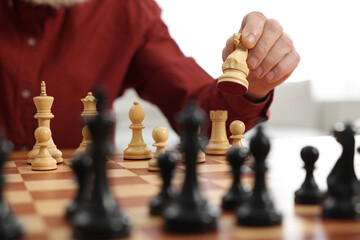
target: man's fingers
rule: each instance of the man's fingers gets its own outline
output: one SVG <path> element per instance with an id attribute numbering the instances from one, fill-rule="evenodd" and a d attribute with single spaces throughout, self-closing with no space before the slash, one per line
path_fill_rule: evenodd
<path id="1" fill-rule="evenodd" d="M 251 12 L 245 16 L 243 20 L 240 32 L 242 35 L 242 40 L 241 38 L 242 43 L 246 48 L 251 49 L 254 47 L 260 38 L 263 32 L 264 26 L 267 20 L 265 16 L 260 12 Z"/>
<path id="2" fill-rule="evenodd" d="M 288 54 L 292 51 L 293 47 L 293 43 L 289 36 L 287 34 L 283 33 L 276 43 L 273 46 L 267 54 L 260 65 L 253 71 L 253 75 L 257 78 L 262 78 L 273 68 Z"/>
<path id="3" fill-rule="evenodd" d="M 278 85 L 282 83 L 289 76 L 290 76 L 297 66 L 300 60 L 300 56 L 299 55 L 295 50 L 296 49 L 292 49 L 292 51 L 281 60 L 269 73 L 265 75 L 265 80 L 271 83 L 276 83 L 276 85 Z"/>
<path id="4" fill-rule="evenodd" d="M 264 26 L 263 33 L 257 43 L 249 52 L 249 56 L 247 61 L 249 68 L 253 70 L 254 69 L 258 67 L 262 62 L 270 50 L 283 33 L 283 30 L 281 26 L 276 20 L 270 19 L 268 20 L 267 20 Z"/>

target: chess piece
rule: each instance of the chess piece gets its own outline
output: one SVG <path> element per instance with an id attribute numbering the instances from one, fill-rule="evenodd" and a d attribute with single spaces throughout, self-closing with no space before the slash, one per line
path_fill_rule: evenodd
<path id="1" fill-rule="evenodd" d="M 201 128 L 199 128 L 198 131 L 199 139 L 200 143 L 200 147 L 197 155 L 197 163 L 204 163 L 206 160 L 206 155 L 204 151 L 202 150 L 206 148 L 206 145 L 208 141 L 207 139 L 203 139 L 205 138 L 203 134 L 201 132 Z"/>
<path id="2" fill-rule="evenodd" d="M 236 120 L 232 122 L 229 127 L 230 129 L 231 134 L 230 138 L 233 139 L 232 148 L 239 148 L 243 147 L 241 140 L 242 139 L 244 138 L 243 134 L 245 131 L 245 126 L 243 122 L 239 120 Z"/>
<path id="3" fill-rule="evenodd" d="M 203 149 L 205 149 L 206 145 L 208 142 L 208 140 L 204 138 L 204 137 L 201 133 L 201 128 L 199 128 L 198 132 L 200 144 L 201 145 L 198 152 L 197 157 L 197 163 L 204 163 L 206 160 L 206 155 Z M 185 158 L 185 154 L 182 152 L 181 156 L 183 163 L 186 159 Z M 180 151 L 182 151 L 181 148 Z"/>
<path id="4" fill-rule="evenodd" d="M 270 148 L 270 143 L 268 137 L 263 133 L 262 126 L 259 126 L 255 135 L 250 142 L 250 150 L 255 160 L 254 171 L 255 175 L 255 179 L 253 191 L 251 196 L 237 209 L 236 213 L 237 217 L 237 221 L 239 225 L 254 226 L 268 226 L 280 224 L 282 219 L 281 215 L 276 210 L 267 190 L 265 180 L 265 175 L 266 169 L 265 160 L 269 152 Z"/>
<path id="5" fill-rule="evenodd" d="M 91 192 L 90 191 L 90 185 L 91 181 L 90 180 L 92 176 L 91 173 L 93 162 L 91 158 L 88 153 L 82 153 L 84 154 L 77 155 L 73 158 L 72 163 L 72 168 L 75 174 L 78 185 L 78 190 L 76 195 L 70 205 L 66 209 L 66 216 L 65 214 L 66 219 L 70 221 L 76 213 L 80 211 L 84 204 L 90 197 Z"/>
<path id="6" fill-rule="evenodd" d="M 142 123 L 143 119 L 144 121 L 145 114 L 139 102 L 135 101 L 133 106 L 130 110 L 129 113 L 129 117 L 132 123 L 129 128 L 132 129 L 132 138 L 130 144 L 129 144 L 127 149 L 124 150 L 124 159 L 136 160 L 149 159 L 153 156 L 151 156 L 151 151 L 146 145 L 144 142 L 142 135 L 142 128 L 143 130 L 144 126 Z"/>
<path id="7" fill-rule="evenodd" d="M 319 189 L 315 181 L 313 174 L 315 167 L 315 163 L 320 155 L 318 151 L 315 147 L 309 146 L 305 146 L 301 151 L 301 157 L 304 162 L 304 167 L 306 171 L 306 176 L 304 181 L 300 188 L 295 193 L 295 203 L 300 204 L 318 204 L 322 201 L 323 193 Z"/>
<path id="8" fill-rule="evenodd" d="M 158 157 L 158 164 L 161 171 L 161 177 L 163 182 L 162 187 L 160 192 L 150 203 L 150 214 L 155 215 L 161 215 L 168 204 L 174 199 L 175 195 L 175 191 L 171 185 L 171 181 L 174 169 L 178 161 L 178 155 L 173 152 L 166 152 Z"/>
<path id="9" fill-rule="evenodd" d="M 225 61 L 222 66 L 223 73 L 218 79 L 217 88 L 223 92 L 234 95 L 242 95 L 246 93 L 248 88 L 249 83 L 246 79 L 249 73 L 249 69 L 246 62 L 248 54 L 248 50 L 242 45 L 241 40 L 241 34 L 235 33 L 233 36 L 235 46 L 235 50 L 229 55 Z"/>
<path id="10" fill-rule="evenodd" d="M 204 115 L 197 107 L 194 101 L 190 101 L 180 117 L 180 121 L 183 130 L 183 134 L 181 137 L 181 149 L 184 151 L 186 160 L 185 162 L 186 166 L 185 180 L 180 194 L 169 204 L 164 213 L 165 225 L 166 231 L 183 233 L 188 232 L 205 232 L 217 229 L 217 217 L 219 216 L 220 212 L 219 208 L 208 203 L 203 196 L 198 185 L 196 170 L 197 163 L 196 162 L 198 151 L 200 147 L 200 143 L 197 131 L 204 119 Z"/>
<path id="11" fill-rule="evenodd" d="M 354 200 L 358 182 L 355 174 L 354 167 L 355 140 L 353 131 L 350 125 L 346 125 L 342 123 L 336 123 L 333 132 L 335 139 L 343 146 L 343 150 L 341 155 L 327 178 L 328 194 L 322 205 L 323 209 L 322 214 L 323 218 L 334 219 L 355 219 L 357 215 Z"/>
<path id="12" fill-rule="evenodd" d="M 155 142 L 155 143 L 152 145 L 156 147 L 156 150 L 152 158 L 152 159 L 149 160 L 148 165 L 148 170 L 151 171 L 160 171 L 160 169 L 158 165 L 158 158 L 161 154 L 165 153 L 165 147 L 168 146 L 168 143 L 166 142 L 168 138 L 168 131 L 166 128 L 162 127 L 157 127 L 153 130 L 152 135 L 152 136 Z"/>
<path id="13" fill-rule="evenodd" d="M 47 96 L 46 91 L 46 86 L 44 81 L 41 82 L 41 91 L 40 95 L 33 98 L 37 111 L 37 112 L 33 118 L 38 119 L 38 127 L 44 126 L 50 129 L 50 120 L 55 116 L 51 113 L 51 109 L 54 99 L 52 96 Z M 51 155 L 57 162 L 59 164 L 63 162 L 62 153 L 56 146 L 52 138 L 51 137 L 47 145 L 48 150 Z M 30 164 L 32 160 L 36 158 L 39 152 L 40 148 L 39 144 L 40 143 L 36 142 L 32 150 L 28 154 L 28 158 L 27 163 Z"/>
<path id="14" fill-rule="evenodd" d="M 110 138 L 111 133 L 114 124 L 114 120 L 110 112 L 105 110 L 104 96 L 102 92 L 98 92 L 96 96 L 98 103 L 98 110 L 99 114 L 95 117 L 88 120 L 88 125 L 93 141 L 89 149 L 86 153 L 91 158 L 92 164 L 92 169 L 94 176 L 90 198 L 73 218 L 74 232 L 74 238 L 79 239 L 111 239 L 125 237 L 129 235 L 130 231 L 129 221 L 127 217 L 118 207 L 114 198 L 111 194 L 109 188 L 106 173 L 106 157 L 111 153 L 112 149 Z"/>
<path id="15" fill-rule="evenodd" d="M 206 154 L 221 155 L 225 155 L 228 150 L 229 150 L 230 146 L 226 133 L 226 128 L 225 123 L 227 119 L 227 111 L 219 111 L 221 110 L 213 111 L 214 110 L 210 111 L 210 118 L 212 122 L 212 128 L 211 135 L 209 143 L 206 147 L 205 152 Z"/>
<path id="16" fill-rule="evenodd" d="M 47 127 L 43 126 L 39 126 L 35 131 L 34 135 L 40 149 L 38 154 L 36 158 L 31 161 L 31 169 L 34 170 L 42 171 L 53 170 L 57 169 L 57 162 L 51 155 L 48 150 L 48 142 L 50 141 L 51 137 L 51 130 Z"/>
<path id="17" fill-rule="evenodd" d="M 11 150 L 10 148 L 11 144 L 10 142 L 4 139 L 2 132 L 0 128 L 0 239 L 5 240 L 10 240 L 19 239 L 23 234 L 23 230 L 21 225 L 16 219 L 8 205 L 6 203 L 3 196 L 4 180 L 3 168 L 8 154 Z"/>
<path id="18" fill-rule="evenodd" d="M 245 201 L 250 195 L 244 188 L 241 181 L 241 167 L 244 163 L 248 155 L 248 150 L 244 148 L 231 148 L 227 154 L 227 160 L 230 164 L 232 166 L 233 180 L 232 186 L 222 199 L 222 208 L 229 210 L 235 209 L 239 205 Z"/>
<path id="19" fill-rule="evenodd" d="M 86 97 L 81 99 L 82 103 L 83 103 L 84 109 L 82 113 L 81 112 L 81 116 L 85 124 L 84 125 L 82 129 L 82 133 L 83 139 L 79 146 L 75 151 L 76 156 L 77 155 L 81 154 L 86 151 L 87 147 L 92 143 L 91 136 L 88 127 L 86 123 L 88 118 L 96 116 L 98 114 L 96 108 L 96 100 L 92 93 L 93 92 L 88 92 L 87 96 Z"/>

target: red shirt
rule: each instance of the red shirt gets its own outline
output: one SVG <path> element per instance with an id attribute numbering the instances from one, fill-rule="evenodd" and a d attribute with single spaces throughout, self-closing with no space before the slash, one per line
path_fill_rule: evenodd
<path id="1" fill-rule="evenodd" d="M 57 9 L 44 6 L 39 6 L 14 0 L 12 5 L 8 0 L 0 0 L 0 124 L 4 127 L 7 137 L 14 142 L 17 149 L 23 146 L 31 148 L 35 141 L 33 133 L 37 126 L 37 121 L 34 117 L 36 110 L 32 98 L 39 95 L 41 81 L 46 81 L 48 95 L 55 98 L 51 112 L 56 116 L 51 121 L 52 136 L 56 145 L 60 148 L 77 147 L 82 139 L 80 117 L 83 106 L 80 100 L 99 83 L 107 87 L 109 104 L 128 88 L 135 88 L 140 97 L 153 103 L 158 106 L 176 130 L 174 117 L 184 106 L 190 98 L 196 98 L 200 106 L 207 112 L 211 110 L 228 110 L 228 124 L 237 119 L 244 121 L 248 130 L 253 126 L 259 117 L 266 117 L 272 98 L 272 93 L 262 103 L 252 103 L 242 96 L 231 96 L 219 92 L 216 87 L 216 81 L 200 68 L 192 58 L 185 57 L 169 34 L 166 26 L 160 18 L 161 10 L 153 0 L 91 0 L 83 4 L 66 8 L 62 7 Z"/>

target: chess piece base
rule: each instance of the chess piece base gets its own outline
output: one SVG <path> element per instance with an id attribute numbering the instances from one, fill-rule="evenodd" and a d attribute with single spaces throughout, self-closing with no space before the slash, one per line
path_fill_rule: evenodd
<path id="1" fill-rule="evenodd" d="M 212 155 L 226 155 L 226 154 L 230 147 L 230 144 L 221 144 L 221 145 L 213 143 L 210 142 L 206 147 L 205 152 L 205 154 Z"/>
<path id="2" fill-rule="evenodd" d="M 57 169 L 57 163 L 55 159 L 51 158 L 35 158 L 31 163 L 31 169 L 33 170 L 42 171 L 46 171 L 53 170 Z"/>
<path id="3" fill-rule="evenodd" d="M 160 169 L 157 162 L 158 161 L 157 158 L 153 157 L 153 158 L 149 160 L 148 165 L 148 170 L 151 171 L 158 171 L 156 172 L 160 171 Z"/>
<path id="4" fill-rule="evenodd" d="M 341 198 L 337 199 L 333 197 L 328 197 L 323 203 L 323 208 L 322 217 L 328 219 L 356 219 L 357 215 L 355 206 L 353 200 L 353 198 Z"/>
<path id="5" fill-rule="evenodd" d="M 222 208 L 227 210 L 231 210 L 236 209 L 236 207 L 245 201 L 250 195 L 250 193 L 243 190 L 239 190 L 239 191 L 235 193 L 229 192 L 223 197 L 222 202 Z"/>
<path id="6" fill-rule="evenodd" d="M 152 158 L 151 150 L 145 147 L 144 145 L 144 148 L 136 147 L 129 146 L 128 148 L 124 150 L 124 159 L 135 160 L 141 160 L 148 159 Z"/>
<path id="7" fill-rule="evenodd" d="M 77 214 L 74 218 L 74 231 L 73 235 L 75 239 L 114 239 L 126 237 L 130 234 L 130 223 L 128 218 L 123 214 L 116 209 L 113 209 L 113 211 L 109 211 L 110 215 L 107 215 L 101 218 L 92 216 L 92 211 L 83 211 Z"/>
<path id="8" fill-rule="evenodd" d="M 171 232 L 187 233 L 206 232 L 214 230 L 217 228 L 217 218 L 220 214 L 219 208 L 213 205 L 204 202 L 203 204 L 197 204 L 197 206 L 188 209 L 183 207 L 178 203 L 174 203 L 169 206 L 165 211 L 164 215 L 165 221 L 165 230 Z"/>
<path id="9" fill-rule="evenodd" d="M 228 94 L 235 95 L 243 95 L 247 92 L 249 83 L 246 79 L 246 75 L 242 72 L 233 70 L 235 71 L 229 71 L 220 76 L 217 83 L 217 88 L 221 91 Z"/>
<path id="10" fill-rule="evenodd" d="M 299 190 L 295 192 L 295 203 L 300 204 L 310 205 L 311 204 L 318 204 L 322 202 L 324 195 L 318 188 L 313 188 L 315 189 L 299 189 Z"/>
<path id="11" fill-rule="evenodd" d="M 247 204 L 245 203 L 238 208 L 236 213 L 237 215 L 237 221 L 239 225 L 248 226 L 270 226 L 277 225 L 281 224 L 282 218 L 280 214 L 272 207 L 268 206 L 258 207 L 260 206 L 252 206 L 251 204 Z"/>

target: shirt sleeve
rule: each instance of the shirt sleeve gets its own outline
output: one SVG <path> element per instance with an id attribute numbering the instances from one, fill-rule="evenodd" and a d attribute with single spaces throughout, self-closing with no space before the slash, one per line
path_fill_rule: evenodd
<path id="1" fill-rule="evenodd" d="M 127 80 L 136 90 L 140 97 L 158 106 L 175 130 L 179 130 L 175 120 L 176 115 L 182 110 L 190 99 L 196 99 L 199 105 L 208 115 L 210 110 L 228 110 L 228 115 L 227 126 L 234 120 L 240 120 L 244 122 L 247 130 L 251 129 L 260 119 L 268 119 L 269 115 L 269 110 L 273 97 L 273 90 L 261 103 L 255 103 L 248 100 L 243 96 L 236 96 L 225 94 L 219 91 L 216 86 L 216 80 L 210 76 L 191 58 L 184 56 L 176 43 L 170 36 L 167 28 L 160 17 L 160 11 L 157 6 L 153 6 L 155 10 L 153 18 L 149 25 L 149 27 L 143 37 L 143 41 L 136 54 L 131 64 Z"/>

